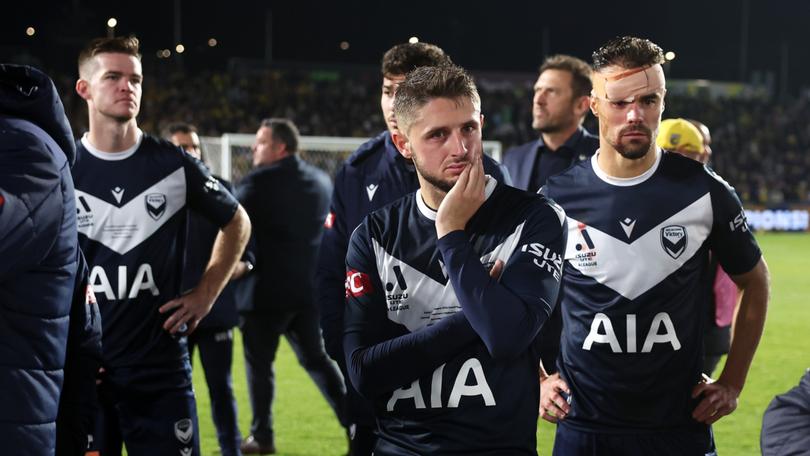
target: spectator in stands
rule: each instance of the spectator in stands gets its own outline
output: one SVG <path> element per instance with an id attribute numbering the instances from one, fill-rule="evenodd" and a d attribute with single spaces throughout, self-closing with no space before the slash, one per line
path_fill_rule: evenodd
<path id="1" fill-rule="evenodd" d="M 509 171 L 514 186 L 525 190 L 536 191 L 545 184 L 547 178 L 568 168 L 574 163 L 589 158 L 599 146 L 598 137 L 591 134 L 582 127 L 582 123 L 589 110 L 589 97 L 591 90 L 591 69 L 587 63 L 575 57 L 564 55 L 555 55 L 545 59 L 539 70 L 539 75 L 534 87 L 532 110 L 532 127 L 541 134 L 537 140 L 507 150 L 504 156 L 504 164 Z"/>
<path id="2" fill-rule="evenodd" d="M 209 313 L 202 320 L 195 331 L 188 336 L 188 350 L 192 360 L 194 348 L 198 346 L 210 398 L 213 421 L 216 427 L 220 451 L 223 456 L 236 456 L 241 454 L 240 447 L 241 438 L 238 427 L 236 402 L 233 392 L 231 374 L 233 343 L 233 329 L 238 323 L 235 285 L 233 281 L 246 275 L 252 268 L 255 261 L 252 253 L 248 247 L 232 274 L 231 281 L 222 291 Z M 198 284 L 208 263 L 211 251 L 219 229 L 202 216 L 192 211 L 188 219 L 183 290 L 192 289 Z M 195 126 L 183 123 L 171 124 L 166 135 L 171 142 L 192 156 L 204 162 L 199 138 Z M 218 176 L 214 176 L 218 183 L 233 192 L 232 183 Z"/>
<path id="3" fill-rule="evenodd" d="M 327 174 L 298 158 L 299 133 L 295 125 L 287 119 L 270 118 L 262 121 L 253 148 L 253 169 L 239 184 L 237 195 L 252 220 L 256 245 L 256 286 L 251 300 L 241 311 L 240 326 L 242 331 L 249 393 L 253 414 L 250 434 L 241 445 L 243 454 L 258 454 L 275 452 L 272 416 L 272 404 L 275 387 L 273 365 L 281 334 L 286 336 L 301 364 L 308 372 L 334 411 L 342 425 L 346 426 L 344 385 L 340 373 L 325 353 L 318 325 L 318 312 L 313 297 L 313 277 L 316 257 L 323 232 L 323 223 L 327 216 L 331 183 Z"/>
<path id="4" fill-rule="evenodd" d="M 419 188 L 416 171 L 411 161 L 402 156 L 393 143 L 392 136 L 398 125 L 392 109 L 397 88 L 408 72 L 423 66 L 437 66 L 451 63 L 450 58 L 436 45 L 420 42 L 399 44 L 388 50 L 382 58 L 382 88 L 380 104 L 387 129 L 359 147 L 339 170 L 335 179 L 335 186 L 320 255 L 317 276 L 318 301 L 321 312 L 321 325 L 327 352 L 341 367 L 344 377 L 347 373 L 343 353 L 343 323 L 345 300 L 344 282 L 346 271 L 345 261 L 350 234 L 366 215 Z M 349 411 L 352 426 L 350 451 L 353 456 L 370 456 L 377 440 L 372 431 L 376 426 L 369 402 L 356 393 L 350 383 L 346 382 Z M 484 156 L 484 169 L 500 182 L 509 183 L 505 173 L 493 159 Z"/>

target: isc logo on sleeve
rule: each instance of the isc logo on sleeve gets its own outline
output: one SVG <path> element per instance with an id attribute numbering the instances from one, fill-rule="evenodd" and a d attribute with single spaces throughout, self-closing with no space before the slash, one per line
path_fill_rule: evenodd
<path id="1" fill-rule="evenodd" d="M 365 273 L 352 270 L 348 270 L 346 276 L 345 285 L 346 293 L 346 297 L 353 297 L 358 298 L 373 291 L 370 277 Z"/>

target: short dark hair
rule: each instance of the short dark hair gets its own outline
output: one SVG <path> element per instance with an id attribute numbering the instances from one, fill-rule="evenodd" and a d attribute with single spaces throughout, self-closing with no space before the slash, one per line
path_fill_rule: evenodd
<path id="1" fill-rule="evenodd" d="M 607 66 L 616 65 L 625 68 L 635 68 L 663 63 L 665 61 L 662 49 L 659 46 L 647 39 L 629 36 L 613 38 L 593 53 L 593 68 L 597 71 Z"/>
<path id="2" fill-rule="evenodd" d="M 111 37 L 96 38 L 90 41 L 84 49 L 80 52 L 78 60 L 78 65 L 80 72 L 83 65 L 88 61 L 97 55 L 103 53 L 120 53 L 133 56 L 140 60 L 141 56 L 139 52 L 139 40 L 134 36 L 129 36 L 125 37 Z"/>
<path id="3" fill-rule="evenodd" d="M 293 154 L 298 152 L 300 137 L 299 131 L 295 124 L 290 120 L 285 118 L 270 118 L 262 120 L 260 127 L 266 127 L 271 129 L 273 139 L 279 141 L 285 145 L 288 153 Z"/>
<path id="4" fill-rule="evenodd" d="M 480 97 L 472 77 L 461 67 L 454 65 L 443 65 L 439 66 L 421 67 L 410 72 L 398 88 L 393 109 L 401 129 L 406 135 L 415 116 L 417 111 L 430 101 L 437 98 L 445 98 L 455 100 L 468 98 L 480 111 Z"/>
<path id="5" fill-rule="evenodd" d="M 570 73 L 572 77 L 571 87 L 575 98 L 583 96 L 589 96 L 592 89 L 591 74 L 591 67 L 584 61 L 578 58 L 567 55 L 560 54 L 547 57 L 539 68 L 540 75 L 547 70 L 557 70 L 566 71 Z"/>
<path id="6" fill-rule="evenodd" d="M 453 64 L 446 53 L 442 49 L 435 45 L 421 42 L 415 43 L 406 43 L 395 45 L 383 54 L 381 69 L 383 76 L 398 76 L 405 75 L 417 68 L 427 66 L 436 66 Z"/>
<path id="7" fill-rule="evenodd" d="M 166 129 L 166 136 L 170 136 L 178 133 L 189 134 L 198 132 L 195 126 L 191 124 L 183 122 L 177 122 L 169 125 Z"/>

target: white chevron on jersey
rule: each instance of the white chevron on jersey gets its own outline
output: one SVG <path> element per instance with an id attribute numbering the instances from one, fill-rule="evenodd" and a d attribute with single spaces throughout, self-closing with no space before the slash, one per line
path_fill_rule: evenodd
<path id="1" fill-rule="evenodd" d="M 384 290 L 389 319 L 406 327 L 409 331 L 413 332 L 455 313 L 461 309 L 450 281 L 444 285 L 385 251 L 376 239 L 372 239 L 378 272 Z M 525 222 L 517 226 L 514 232 L 491 251 L 480 257 L 481 264 L 489 264 L 499 259 L 506 264 L 511 255 L 518 249 L 518 245 Z M 402 281 L 397 275 L 397 270 L 401 276 Z"/>
<path id="2" fill-rule="evenodd" d="M 584 226 L 595 248 L 583 249 L 585 244 L 579 228 L 580 222 L 572 218 L 568 217 L 568 240 L 566 248 L 565 259 L 581 273 L 610 288 L 628 299 L 635 299 L 661 282 L 695 255 L 709 235 L 713 213 L 710 193 L 707 193 L 690 205 L 661 223 L 630 244 L 615 238 L 591 226 Z M 662 240 L 662 229 L 673 225 L 685 227 L 686 233 L 686 244 L 683 251 L 675 257 L 667 252 Z M 617 259 L 622 262 L 622 268 L 608 263 Z"/>
<path id="3" fill-rule="evenodd" d="M 139 245 L 164 225 L 171 217 L 186 205 L 186 180 L 184 168 L 180 167 L 175 171 L 139 194 L 122 207 L 118 207 L 76 188 L 77 207 L 84 207 L 80 200 L 86 202 L 90 212 L 79 214 L 78 231 L 93 240 L 99 242 L 114 251 L 123 255 Z"/>

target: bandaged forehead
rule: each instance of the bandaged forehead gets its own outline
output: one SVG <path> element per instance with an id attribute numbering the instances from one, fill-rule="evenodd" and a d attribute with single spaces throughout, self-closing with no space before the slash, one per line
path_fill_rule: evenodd
<path id="1" fill-rule="evenodd" d="M 604 72 L 596 71 L 592 73 L 593 95 L 611 102 L 624 101 L 632 102 L 637 97 L 657 92 L 662 92 L 665 88 L 665 78 L 662 66 L 659 64 L 631 69 L 622 69 L 612 72 Z"/>

